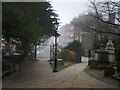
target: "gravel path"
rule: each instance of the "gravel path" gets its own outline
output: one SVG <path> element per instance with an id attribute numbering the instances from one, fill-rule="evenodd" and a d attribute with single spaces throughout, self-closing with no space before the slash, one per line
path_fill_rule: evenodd
<path id="1" fill-rule="evenodd" d="M 65 69 L 56 73 L 53 73 L 50 65 L 48 61 L 46 60 L 39 60 L 34 62 L 30 67 L 23 70 L 21 72 L 17 77 L 17 78 L 7 85 L 3 87 L 8 88 L 117 88 L 117 86 L 111 85 L 98 80 L 92 77 L 86 73 L 84 71 L 85 67 L 86 69 L 87 63 L 87 58 L 83 57 L 82 60 L 83 61 L 82 63 L 76 64 Z"/>

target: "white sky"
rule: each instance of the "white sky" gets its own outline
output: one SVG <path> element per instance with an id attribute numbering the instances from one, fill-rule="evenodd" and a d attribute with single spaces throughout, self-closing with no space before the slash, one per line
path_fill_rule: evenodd
<path id="1" fill-rule="evenodd" d="M 59 18 L 61 23 L 59 24 L 63 25 L 67 23 L 71 23 L 69 22 L 75 17 L 79 15 L 79 14 L 86 13 L 86 12 L 88 9 L 88 4 L 87 6 L 88 2 L 87 0 L 51 0 L 52 2 L 51 3 L 53 7 L 54 10 L 56 10 L 56 13 L 60 16 L 57 18 Z"/>

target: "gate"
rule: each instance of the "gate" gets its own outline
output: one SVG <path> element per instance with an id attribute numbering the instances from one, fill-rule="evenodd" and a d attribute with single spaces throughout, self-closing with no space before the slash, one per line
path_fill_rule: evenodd
<path id="1" fill-rule="evenodd" d="M 40 59 L 45 59 L 50 60 L 50 46 L 37 46 L 37 58 Z"/>

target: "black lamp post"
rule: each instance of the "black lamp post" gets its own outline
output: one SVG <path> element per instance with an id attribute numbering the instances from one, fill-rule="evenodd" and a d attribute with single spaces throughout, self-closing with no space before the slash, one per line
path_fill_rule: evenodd
<path id="1" fill-rule="evenodd" d="M 55 36 L 55 52 L 54 56 L 55 54 L 54 59 L 54 68 L 53 72 L 58 72 L 57 67 L 57 38 L 59 35 L 57 32 L 58 27 L 59 23 L 58 24 L 56 20 L 55 27 L 56 32 L 54 36 Z"/>
<path id="2" fill-rule="evenodd" d="M 52 61 L 52 57 L 51 59 L 52 53 L 52 43 L 50 46 L 50 61 Z"/>

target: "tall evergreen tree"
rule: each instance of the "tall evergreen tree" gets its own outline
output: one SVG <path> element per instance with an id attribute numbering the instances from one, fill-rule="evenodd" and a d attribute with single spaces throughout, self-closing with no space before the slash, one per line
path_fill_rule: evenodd
<path id="1" fill-rule="evenodd" d="M 2 21 L 3 29 L 3 33 L 2 31 L 3 36 L 7 42 L 11 42 L 15 44 L 16 44 L 17 48 L 18 46 L 20 50 L 22 55 L 26 56 L 30 53 L 33 46 L 41 43 L 44 39 L 48 38 L 56 32 L 53 28 L 54 28 L 54 26 L 53 22 L 57 20 L 56 18 L 58 15 L 54 13 L 51 4 L 48 2 L 14 2 L 5 2 L 2 4 L 3 8 L 3 23 Z M 50 18 L 53 16 L 55 18 Z"/>

